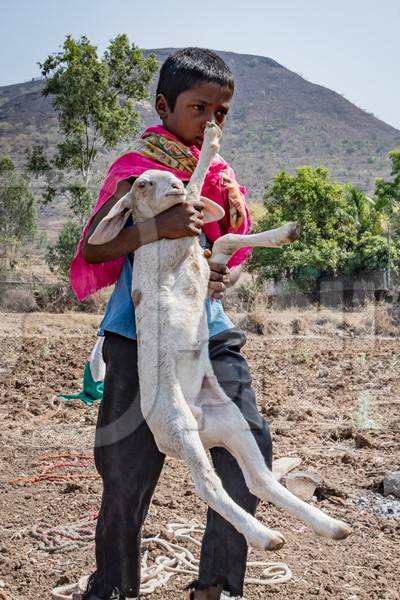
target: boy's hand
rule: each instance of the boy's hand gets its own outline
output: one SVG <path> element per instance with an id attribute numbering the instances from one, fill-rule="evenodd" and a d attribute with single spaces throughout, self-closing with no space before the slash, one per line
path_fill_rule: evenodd
<path id="1" fill-rule="evenodd" d="M 223 299 L 226 289 L 229 284 L 230 280 L 230 272 L 229 268 L 224 265 L 219 264 L 215 263 L 209 262 L 210 272 L 210 276 L 208 288 L 211 293 L 211 297 L 215 299 Z M 204 252 L 204 257 L 208 260 L 212 254 L 211 250 L 207 249 Z"/>
<path id="2" fill-rule="evenodd" d="M 159 214 L 155 218 L 158 231 L 159 239 L 164 238 L 175 239 L 190 236 L 200 235 L 204 222 L 203 212 L 204 204 L 201 200 L 195 203 L 183 202 L 175 205 Z"/>

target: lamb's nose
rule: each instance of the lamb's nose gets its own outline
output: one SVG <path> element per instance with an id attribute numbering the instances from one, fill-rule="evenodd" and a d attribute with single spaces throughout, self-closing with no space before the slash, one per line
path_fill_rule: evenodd
<path id="1" fill-rule="evenodd" d="M 182 189 L 183 187 L 183 186 L 182 182 L 173 182 L 172 185 L 173 188 L 176 189 Z"/>

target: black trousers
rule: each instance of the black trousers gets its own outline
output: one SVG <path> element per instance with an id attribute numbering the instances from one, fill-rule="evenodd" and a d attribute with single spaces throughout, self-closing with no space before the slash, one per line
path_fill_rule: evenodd
<path id="1" fill-rule="evenodd" d="M 103 400 L 100 405 L 96 433 L 95 457 L 96 467 L 103 481 L 103 494 L 96 532 L 96 557 L 97 569 L 90 579 L 89 589 L 105 600 L 118 591 L 121 598 L 138 596 L 140 585 L 140 549 L 141 531 L 165 458 L 156 445 L 153 436 L 141 414 L 140 407 L 136 341 L 106 331 L 103 353 L 106 366 Z M 222 388 L 239 408 L 251 427 L 253 434 L 269 468 L 272 466 L 272 442 L 268 427 L 257 410 L 248 366 L 240 351 L 245 342 L 245 335 L 236 327 L 209 339 L 209 351 L 214 371 Z M 247 555 L 247 545 L 243 536 L 213 510 L 208 509 L 207 524 L 202 544 L 198 579 L 190 585 L 198 590 L 219 583 L 232 595 L 242 595 Z M 212 448 L 211 454 L 214 467 L 228 493 L 237 503 L 251 514 L 255 513 L 258 500 L 249 492 L 237 461 L 223 448 Z"/>

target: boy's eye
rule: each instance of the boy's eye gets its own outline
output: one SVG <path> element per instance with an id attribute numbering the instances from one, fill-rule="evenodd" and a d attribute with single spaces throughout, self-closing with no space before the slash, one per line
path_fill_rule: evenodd
<path id="1" fill-rule="evenodd" d="M 194 110 L 199 111 L 197 112 L 202 112 L 204 110 L 204 106 L 202 105 L 193 105 Z"/>

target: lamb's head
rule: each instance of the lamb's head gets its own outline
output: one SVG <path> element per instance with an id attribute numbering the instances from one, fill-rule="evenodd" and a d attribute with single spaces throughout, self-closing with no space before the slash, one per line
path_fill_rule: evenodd
<path id="1" fill-rule="evenodd" d="M 132 212 L 136 222 L 140 222 L 149 219 L 153 217 L 174 205 L 184 201 L 187 194 L 183 183 L 176 176 L 169 172 L 156 170 L 147 170 L 137 178 L 132 187 L 131 193 L 132 197 Z"/>
<path id="2" fill-rule="evenodd" d="M 142 222 L 154 218 L 160 213 L 177 204 L 185 201 L 187 193 L 183 183 L 174 175 L 170 172 L 157 170 L 147 170 L 137 178 L 129 192 L 119 200 L 97 226 L 95 230 L 88 240 L 90 244 L 102 244 L 110 241 L 115 238 L 124 226 L 129 216 L 132 215 L 135 222 Z M 209 199 L 201 197 L 205 204 L 204 213 L 204 223 L 220 220 L 224 215 L 224 210 L 218 205 Z"/>

